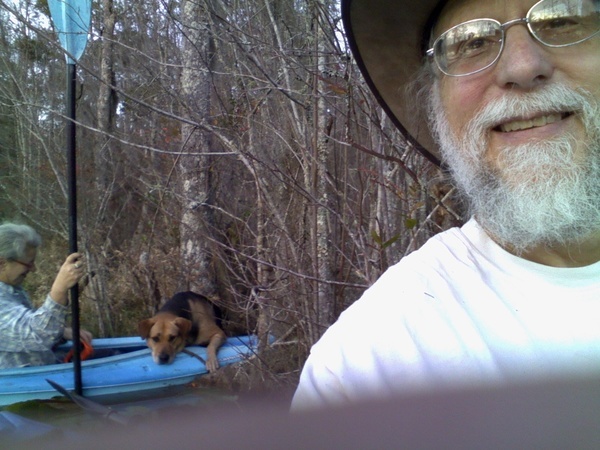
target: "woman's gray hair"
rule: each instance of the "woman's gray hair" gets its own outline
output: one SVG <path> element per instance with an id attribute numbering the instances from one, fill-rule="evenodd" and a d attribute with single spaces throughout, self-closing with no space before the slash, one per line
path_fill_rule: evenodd
<path id="1" fill-rule="evenodd" d="M 32 227 L 26 225 L 10 223 L 0 224 L 0 258 L 7 260 L 18 260 L 24 258 L 28 247 L 39 248 L 42 242 L 41 237 Z"/>

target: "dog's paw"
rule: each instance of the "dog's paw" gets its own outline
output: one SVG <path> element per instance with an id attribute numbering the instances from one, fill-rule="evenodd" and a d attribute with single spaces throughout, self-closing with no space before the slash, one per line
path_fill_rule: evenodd
<path id="1" fill-rule="evenodd" d="M 206 362 L 206 367 L 209 372 L 209 373 L 213 373 L 217 371 L 219 367 L 219 363 L 217 359 L 215 358 L 208 358 L 208 360 Z"/>

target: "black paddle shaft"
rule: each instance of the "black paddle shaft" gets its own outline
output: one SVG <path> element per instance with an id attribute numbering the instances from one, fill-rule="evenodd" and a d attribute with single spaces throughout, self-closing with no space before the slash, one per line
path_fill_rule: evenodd
<path id="1" fill-rule="evenodd" d="M 76 155 L 76 64 L 67 64 L 67 115 L 68 119 L 66 129 L 67 160 L 68 162 L 68 193 L 69 227 L 69 252 L 73 253 L 78 251 L 77 242 L 77 210 Z M 72 316 L 73 344 L 74 352 L 73 356 L 74 372 L 74 386 L 76 394 L 82 395 L 82 379 L 81 372 L 80 339 L 79 298 L 78 285 L 76 284 L 70 290 L 70 295 Z"/>

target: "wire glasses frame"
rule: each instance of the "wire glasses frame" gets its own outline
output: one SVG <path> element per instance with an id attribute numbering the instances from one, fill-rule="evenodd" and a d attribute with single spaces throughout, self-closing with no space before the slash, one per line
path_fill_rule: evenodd
<path id="1" fill-rule="evenodd" d="M 432 47 L 426 51 L 426 55 L 433 58 L 441 72 L 449 76 L 457 77 L 471 75 L 482 71 L 494 65 L 499 59 L 504 48 L 506 30 L 514 25 L 524 24 L 533 38 L 547 47 L 564 47 L 577 44 L 596 36 L 600 31 L 600 0 L 541 0 L 532 6 L 525 17 L 511 20 L 503 24 L 496 20 L 486 18 L 470 20 L 457 25 L 442 33 L 434 42 Z"/>
<path id="2" fill-rule="evenodd" d="M 21 265 L 25 267 L 30 271 L 34 269 L 35 265 L 35 261 L 30 263 L 28 263 L 14 259 L 10 261 L 12 261 Z"/>

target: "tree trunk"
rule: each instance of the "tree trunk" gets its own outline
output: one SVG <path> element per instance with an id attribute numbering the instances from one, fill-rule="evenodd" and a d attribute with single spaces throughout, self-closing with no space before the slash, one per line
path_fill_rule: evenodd
<path id="1" fill-rule="evenodd" d="M 182 272 L 181 289 L 190 289 L 206 295 L 213 295 L 216 291 L 211 263 L 210 240 L 213 221 L 214 190 L 211 173 L 212 160 L 208 154 L 213 150 L 213 143 L 209 134 L 204 130 L 190 124 L 184 124 L 182 128 L 183 143 L 182 148 L 183 153 L 192 153 L 197 155 L 182 155 L 179 160 L 182 206 L 180 232 L 180 248 L 182 260 Z M 210 15 L 211 7 L 211 0 L 207 0 L 204 7 L 196 0 L 185 0 L 183 4 L 183 23 L 188 25 L 185 32 L 182 54 L 183 68 L 181 76 L 181 88 L 184 108 L 182 115 L 192 122 L 209 123 L 211 115 L 211 100 L 215 54 Z"/>
<path id="2" fill-rule="evenodd" d="M 89 235 L 95 235 L 98 230 L 104 234 L 102 230 L 110 229 L 111 217 L 111 205 L 116 197 L 113 168 L 114 164 L 111 135 L 115 130 L 115 119 L 117 103 L 113 86 L 115 82 L 114 67 L 114 47 L 113 43 L 116 20 L 116 15 L 113 8 L 113 0 L 102 0 L 102 18 L 103 30 L 101 43 L 100 64 L 100 82 L 97 104 L 97 127 L 104 133 L 98 136 L 98 145 L 91 150 L 94 162 L 97 196 L 100 200 L 97 210 L 96 224 L 101 224 L 105 225 L 90 231 Z M 98 324 L 101 335 L 111 334 L 111 313 L 107 301 L 107 294 L 108 290 L 104 283 L 110 278 L 106 261 L 106 254 L 112 250 L 107 247 L 110 241 L 106 235 L 95 237 L 104 242 L 103 251 L 98 252 L 92 257 L 90 250 L 86 249 L 89 270 L 95 274 L 90 283 L 92 295 L 98 314 Z"/>
<path id="3" fill-rule="evenodd" d="M 328 132 L 330 125 L 331 116 L 328 112 L 324 92 L 326 88 L 323 81 L 327 70 L 327 60 L 326 41 L 321 20 L 321 7 L 318 2 L 313 2 L 313 25 L 315 37 L 315 47 L 316 71 L 314 75 L 314 118 L 313 143 L 315 152 L 313 160 L 313 179 L 314 197 L 317 201 L 315 207 L 313 244 L 315 249 L 313 253 L 315 269 L 315 275 L 317 280 L 315 297 L 316 301 L 317 325 L 315 338 L 319 338 L 324 331 L 331 325 L 334 319 L 333 314 L 335 300 L 332 285 L 325 281 L 333 279 L 331 248 L 330 244 L 331 238 L 327 173 L 327 164 L 329 159 L 330 147 Z"/>

